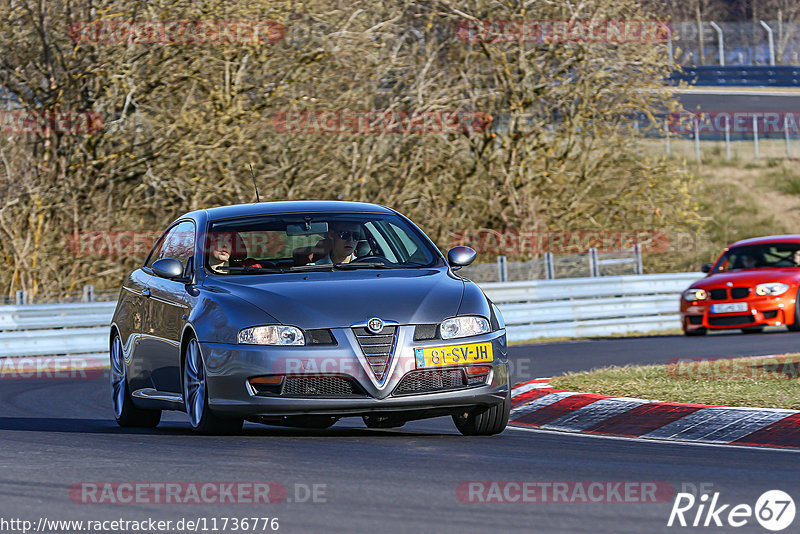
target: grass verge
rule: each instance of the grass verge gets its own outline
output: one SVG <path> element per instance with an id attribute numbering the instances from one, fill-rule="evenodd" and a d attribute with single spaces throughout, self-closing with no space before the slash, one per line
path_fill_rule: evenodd
<path id="1" fill-rule="evenodd" d="M 800 353 L 780 356 L 725 359 L 687 359 L 664 365 L 611 367 L 585 372 L 573 373 L 553 378 L 550 383 L 554 388 L 572 391 L 658 400 L 662 401 L 745 407 L 800 409 Z"/>

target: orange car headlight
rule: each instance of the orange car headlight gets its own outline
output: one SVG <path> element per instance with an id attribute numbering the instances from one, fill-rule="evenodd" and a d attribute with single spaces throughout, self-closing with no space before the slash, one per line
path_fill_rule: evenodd
<path id="1" fill-rule="evenodd" d="M 769 295 L 770 296 L 775 296 L 780 295 L 784 293 L 788 290 L 790 286 L 783 283 L 766 283 L 757 285 L 754 292 L 758 295 L 763 296 Z"/>
<path id="2" fill-rule="evenodd" d="M 695 301 L 706 300 L 708 297 L 706 290 L 697 288 L 690 288 L 684 292 L 684 299 L 688 301 Z"/>

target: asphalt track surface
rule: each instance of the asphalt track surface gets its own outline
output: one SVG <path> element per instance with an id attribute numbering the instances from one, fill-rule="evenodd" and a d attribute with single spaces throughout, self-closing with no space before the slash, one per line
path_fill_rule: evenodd
<path id="1" fill-rule="evenodd" d="M 395 430 L 368 430 L 357 419 L 344 419 L 331 429 L 318 431 L 247 425 L 242 436 L 208 437 L 193 435 L 183 414 L 169 412 L 156 430 L 136 431 L 118 429 L 112 417 L 106 377 L 80 380 L 0 379 L 0 519 L 53 520 L 170 520 L 232 517 L 279 517 L 279 532 L 476 532 L 595 532 L 626 533 L 691 531 L 695 528 L 666 527 L 673 500 L 657 503 L 470 503 L 460 500 L 455 489 L 465 481 L 633 481 L 668 483 L 676 491 L 704 485 L 724 503 L 754 505 L 760 493 L 772 489 L 787 491 L 800 505 L 800 453 L 793 451 L 638 441 L 549 432 L 509 429 L 497 437 L 462 438 L 447 418 L 410 423 Z M 583 341 L 511 347 L 518 371 L 528 361 L 528 378 L 616 363 L 662 362 L 677 357 L 783 353 L 800 346 L 800 334 L 778 333 L 759 335 L 719 335 L 688 339 L 678 336 Z M 85 504 L 70 499 L 69 487 L 82 482 L 188 482 L 278 482 L 287 488 L 288 501 L 277 504 Z M 312 484 L 325 485 L 316 502 L 296 502 Z M 767 532 L 752 519 L 736 532 Z M 732 528 L 696 529 L 724 533 Z M 799 516 L 788 531 L 798 530 Z"/>

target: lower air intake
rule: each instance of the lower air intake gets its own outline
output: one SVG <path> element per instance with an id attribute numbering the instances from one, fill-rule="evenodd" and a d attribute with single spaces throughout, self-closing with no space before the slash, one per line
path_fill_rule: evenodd
<path id="1" fill-rule="evenodd" d="M 467 387 L 462 370 L 460 369 L 448 369 L 446 370 L 425 370 L 413 371 L 404 376 L 394 391 L 395 395 L 411 394 L 456 389 Z"/>

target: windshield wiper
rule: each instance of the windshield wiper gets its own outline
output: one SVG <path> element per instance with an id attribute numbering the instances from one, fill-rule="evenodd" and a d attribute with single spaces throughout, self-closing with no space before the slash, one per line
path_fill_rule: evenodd
<path id="1" fill-rule="evenodd" d="M 283 272 L 307 271 L 332 271 L 334 267 L 332 264 L 320 264 L 318 265 L 308 265 L 294 266 Z"/>
<path id="2" fill-rule="evenodd" d="M 390 266 L 382 262 L 359 262 L 355 263 L 338 263 L 333 265 L 337 269 L 347 270 L 364 269 L 389 269 L 397 267 Z"/>
<path id="3" fill-rule="evenodd" d="M 221 266 L 216 269 L 231 273 L 281 273 L 286 271 L 282 269 L 270 267 L 228 266 Z"/>

